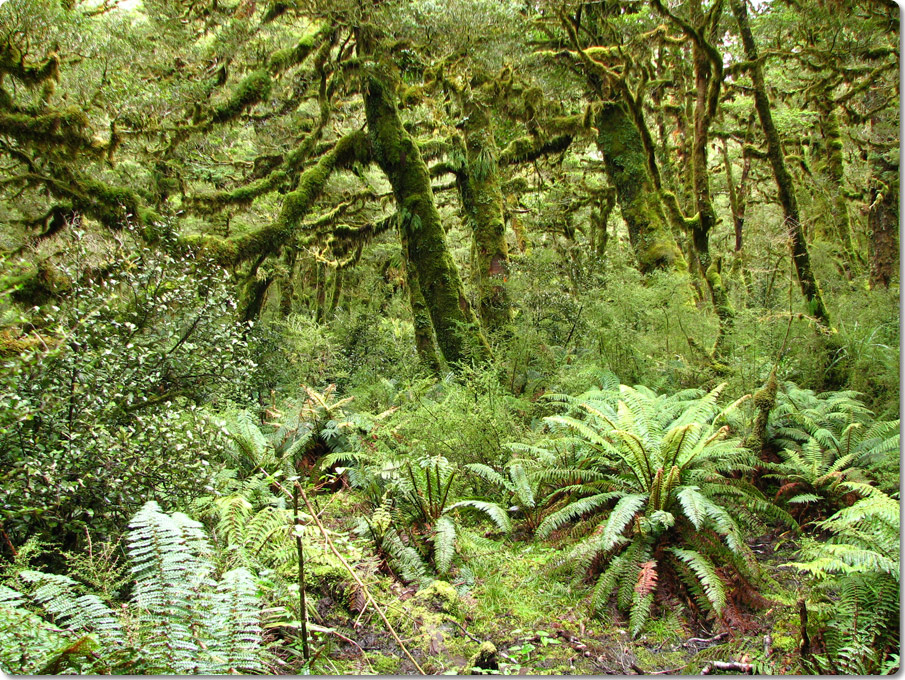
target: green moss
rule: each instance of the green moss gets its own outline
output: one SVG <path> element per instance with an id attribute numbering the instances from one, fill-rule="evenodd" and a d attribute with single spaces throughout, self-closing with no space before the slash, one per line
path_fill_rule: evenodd
<path id="1" fill-rule="evenodd" d="M 182 246 L 210 258 L 219 263 L 224 264 L 230 264 L 235 263 L 238 259 L 238 249 L 235 243 L 230 240 L 211 235 L 203 234 L 195 234 L 185 236 L 180 239 Z"/>
<path id="2" fill-rule="evenodd" d="M 213 108 L 211 112 L 211 121 L 215 123 L 221 123 L 233 120 L 242 114 L 245 110 L 269 97 L 272 86 L 271 76 L 265 70 L 258 70 L 247 75 L 238 85 L 228 101 Z"/>
<path id="3" fill-rule="evenodd" d="M 436 580 L 427 587 L 417 592 L 415 596 L 415 600 L 435 610 L 458 618 L 462 613 L 461 601 L 455 589 L 448 582 L 440 580 Z"/>
<path id="4" fill-rule="evenodd" d="M 400 661 L 399 658 L 374 652 L 367 652 L 366 655 L 369 662 L 374 671 L 378 675 L 398 675 Z"/>
<path id="5" fill-rule="evenodd" d="M 472 352 L 481 357 L 489 355 L 489 345 L 476 325 L 476 320 L 467 299 L 454 261 L 447 246 L 446 237 L 433 197 L 429 172 L 416 143 L 404 128 L 391 90 L 373 67 L 365 76 L 365 109 L 371 146 L 375 159 L 386 175 L 392 187 L 400 216 L 400 231 L 405 241 L 405 253 L 409 264 L 414 266 L 436 335 L 438 344 L 445 358 L 451 362 L 462 360 Z"/>
<path id="6" fill-rule="evenodd" d="M 86 114 L 79 108 L 72 107 L 63 110 L 46 112 L 39 115 L 33 115 L 25 113 L 0 113 L 0 134 L 5 134 L 20 140 L 47 146 L 64 146 L 77 149 L 99 150 L 93 138 L 87 132 L 89 122 Z"/>
<path id="7" fill-rule="evenodd" d="M 42 261 L 26 272 L 6 279 L 6 284 L 13 287 L 12 299 L 26 306 L 41 305 L 71 289 L 72 283 L 68 277 L 47 261 Z"/>
<path id="8" fill-rule="evenodd" d="M 43 83 L 50 79 L 58 80 L 60 61 L 58 55 L 53 52 L 43 63 L 34 65 L 25 63 L 26 55 L 21 52 L 10 40 L 0 47 L 0 73 L 8 73 L 26 85 L 35 86 Z"/>
<path id="9" fill-rule="evenodd" d="M 640 133 L 623 106 L 615 104 L 606 104 L 598 110 L 596 125 L 598 130 L 597 145 L 604 157 L 606 171 L 615 189 L 622 216 L 628 229 L 630 240 L 638 257 L 639 269 L 644 273 L 660 268 L 686 269 L 687 265 L 670 231 L 662 203 L 648 175 L 646 155 Z"/>
<path id="10" fill-rule="evenodd" d="M 498 654 L 497 649 L 493 643 L 489 641 L 485 641 L 480 645 L 478 649 L 466 665 L 464 674 L 481 674 L 481 672 L 476 670 L 491 671 L 499 669 Z"/>
<path id="11" fill-rule="evenodd" d="M 324 39 L 332 28 L 328 27 L 312 31 L 302 37 L 294 46 L 278 50 L 272 53 L 268 61 L 268 69 L 275 74 L 297 65 L 303 63 L 320 42 Z"/>

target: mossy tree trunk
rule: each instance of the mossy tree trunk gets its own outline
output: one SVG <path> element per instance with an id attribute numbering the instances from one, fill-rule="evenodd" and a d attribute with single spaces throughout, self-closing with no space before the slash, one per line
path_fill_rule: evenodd
<path id="1" fill-rule="evenodd" d="M 473 240 L 473 273 L 478 295 L 478 311 L 485 328 L 495 331 L 502 328 L 512 320 L 511 302 L 507 287 L 510 265 L 505 229 L 504 209 L 497 150 L 487 109 L 466 91 L 463 96 L 465 153 L 465 172 L 459 183 L 460 191 L 466 216 L 471 228 Z"/>
<path id="2" fill-rule="evenodd" d="M 899 184 L 898 145 L 899 118 L 897 109 L 888 108 L 875 113 L 870 119 L 871 139 L 874 150 L 871 155 L 870 206 L 868 216 L 869 254 L 869 284 L 872 289 L 878 286 L 888 287 L 899 275 Z"/>
<path id="3" fill-rule="evenodd" d="M 462 360 L 471 355 L 481 358 L 489 356 L 490 350 L 464 292 L 462 282 L 446 241 L 446 237 L 433 196 L 428 169 L 415 142 L 403 126 L 396 104 L 394 91 L 375 67 L 370 66 L 363 76 L 366 119 L 374 157 L 391 184 L 400 216 L 400 230 L 407 242 L 407 264 L 417 274 L 424 300 L 430 316 L 443 357 L 450 362 Z"/>
<path id="4" fill-rule="evenodd" d="M 406 286 L 408 290 L 413 319 L 413 327 L 416 350 L 423 364 L 434 373 L 439 373 L 442 367 L 442 363 L 438 354 L 435 334 L 429 310 L 423 295 L 416 268 L 412 265 L 408 252 L 408 241 L 403 235 L 402 242 L 402 248 L 405 273 Z"/>
<path id="5" fill-rule="evenodd" d="M 639 131 L 622 104 L 608 103 L 601 107 L 596 120 L 597 134 L 596 144 L 604 159 L 605 168 L 610 181 L 615 188 L 617 201 L 628 230 L 631 244 L 636 254 L 639 268 L 644 274 L 659 268 L 685 268 L 685 261 L 670 230 L 660 198 L 648 175 L 646 153 Z"/>
<path id="6" fill-rule="evenodd" d="M 829 312 L 824 303 L 821 291 L 811 267 L 810 258 L 801 223 L 798 206 L 791 177 L 788 172 L 779 136 L 773 121 L 769 99 L 767 94 L 757 47 L 749 24 L 745 0 L 730 0 L 730 5 L 738 25 L 752 81 L 755 107 L 766 139 L 766 154 L 772 167 L 791 245 L 792 254 L 801 291 L 808 303 L 810 313 L 823 325 L 831 327 Z"/>
<path id="7" fill-rule="evenodd" d="M 818 103 L 822 131 L 825 139 L 826 173 L 831 193 L 832 214 L 830 218 L 834 223 L 837 238 L 843 253 L 844 261 L 849 274 L 858 257 L 853 241 L 851 224 L 844 184 L 843 140 L 836 107 L 827 96 Z"/>

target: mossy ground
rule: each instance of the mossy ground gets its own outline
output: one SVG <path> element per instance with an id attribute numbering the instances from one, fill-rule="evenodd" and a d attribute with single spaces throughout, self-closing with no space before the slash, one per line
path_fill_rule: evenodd
<path id="1" fill-rule="evenodd" d="M 771 538 L 758 540 L 767 606 L 747 623 L 757 628 L 709 642 L 700 642 L 725 629 L 718 623 L 693 622 L 688 610 L 662 608 L 632 640 L 626 618 L 613 608 L 599 616 L 590 612 L 589 599 L 592 584 L 579 576 L 554 570 L 568 546 L 558 541 L 542 542 L 518 533 L 519 538 L 505 538 L 474 525 L 460 534 L 457 565 L 448 581 L 437 581 L 425 588 L 404 584 L 378 570 L 379 561 L 362 541 L 364 560 L 354 566 L 421 669 L 430 674 L 582 675 L 654 673 L 696 675 L 711 660 L 735 661 L 758 656 L 769 633 L 777 671 L 795 672 L 799 639 L 796 600 L 800 583 L 781 564 L 788 559 L 790 546 Z M 311 670 L 318 674 L 411 674 L 417 672 L 370 605 L 362 611 L 335 600 L 332 607 L 318 607 L 322 617 L 314 629 L 314 648 L 319 654 Z M 334 531 L 348 532 L 353 516 L 365 511 L 358 494 L 345 488 L 333 502 L 322 502 L 325 523 Z M 481 657 L 493 657 L 496 668 L 479 668 Z"/>

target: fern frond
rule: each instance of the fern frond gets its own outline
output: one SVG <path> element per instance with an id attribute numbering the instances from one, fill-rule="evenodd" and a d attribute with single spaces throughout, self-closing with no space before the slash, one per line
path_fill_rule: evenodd
<path id="1" fill-rule="evenodd" d="M 706 557 L 697 551 L 672 546 L 669 550 L 692 570 L 697 577 L 702 586 L 704 591 L 716 614 L 720 614 L 726 602 L 725 585 L 716 573 L 714 566 Z"/>
<path id="2" fill-rule="evenodd" d="M 434 560 L 437 570 L 440 575 L 444 575 L 449 571 L 454 553 L 456 536 L 456 529 L 455 524 L 449 517 L 442 517 L 437 520 L 434 529 L 433 541 L 434 545 Z"/>
<path id="3" fill-rule="evenodd" d="M 476 500 L 461 500 L 447 507 L 449 511 L 459 508 L 471 508 L 483 514 L 491 520 L 497 527 L 500 531 L 508 533 L 511 529 L 511 523 L 507 514 L 500 506 L 494 503 Z"/>

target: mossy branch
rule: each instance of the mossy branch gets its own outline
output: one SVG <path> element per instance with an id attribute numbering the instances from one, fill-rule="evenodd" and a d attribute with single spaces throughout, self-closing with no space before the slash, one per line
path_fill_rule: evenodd
<path id="1" fill-rule="evenodd" d="M 355 162 L 366 164 L 370 161 L 370 149 L 367 135 L 362 131 L 355 131 L 342 138 L 310 168 L 300 175 L 297 189 L 286 195 L 280 215 L 275 222 L 253 232 L 229 239 L 220 238 L 210 235 L 194 235 L 182 239 L 185 246 L 198 248 L 223 265 L 235 265 L 244 261 L 267 254 L 274 254 L 291 238 L 314 203 L 320 196 L 330 176 L 335 169 L 348 166 Z"/>
<path id="2" fill-rule="evenodd" d="M 59 71 L 60 61 L 58 56 L 53 52 L 42 64 L 26 64 L 26 55 L 15 46 L 8 42 L 0 48 L 0 73 L 8 74 L 25 84 L 31 86 L 39 85 L 49 80 L 59 80 Z"/>

